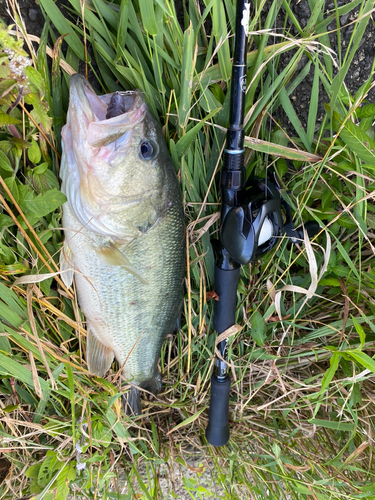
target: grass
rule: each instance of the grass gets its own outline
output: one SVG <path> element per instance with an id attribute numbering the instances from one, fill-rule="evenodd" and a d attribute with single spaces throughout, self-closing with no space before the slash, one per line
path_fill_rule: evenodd
<path id="1" fill-rule="evenodd" d="M 230 403 L 231 439 L 226 448 L 214 449 L 204 440 L 215 338 L 212 327 L 213 253 L 210 240 L 218 231 L 220 161 L 228 118 L 235 1 L 187 2 L 183 19 L 178 19 L 172 0 L 70 2 L 62 14 L 52 0 L 39 0 L 46 20 L 41 38 L 33 45 L 22 23 L 16 0 L 9 4 L 31 62 L 20 76 L 10 72 L 5 46 L 21 53 L 3 27 L 0 33 L 0 201 L 2 206 L 0 252 L 0 398 L 1 472 L 0 498 L 63 499 L 67 498 L 116 499 L 199 498 L 346 499 L 375 498 L 373 456 L 375 304 L 372 296 L 375 283 L 373 177 L 375 167 L 374 106 L 367 99 L 374 71 L 353 96 L 344 85 L 374 6 L 374 1 L 356 0 L 322 15 L 323 0 L 309 0 L 311 16 L 306 28 L 299 25 L 289 0 L 268 2 L 256 0 L 251 18 L 246 107 L 247 171 L 264 177 L 268 168 L 274 168 L 282 179 L 282 192 L 293 208 L 296 224 L 315 219 L 325 227 L 310 245 L 291 248 L 286 238 L 265 258 L 242 268 L 238 293 L 237 330 L 230 338 L 229 359 L 233 384 Z M 80 313 L 74 288 L 66 291 L 58 275 L 58 258 L 62 242 L 60 227 L 62 196 L 58 190 L 60 135 L 68 104 L 68 73 L 78 71 L 90 74 L 102 92 L 141 87 L 154 114 L 159 118 L 182 186 L 187 224 L 188 250 L 185 306 L 181 332 L 166 339 L 160 359 L 165 392 L 144 404 L 144 416 L 130 419 L 122 413 L 115 365 L 105 380 L 90 376 L 85 364 L 85 322 Z M 293 98 L 308 75 L 313 79 L 306 127 L 293 107 Z M 349 44 L 342 48 L 340 17 L 349 12 L 357 13 Z M 317 122 L 319 99 L 325 91 L 325 115 Z M 291 123 L 289 134 L 274 118 L 283 114 Z M 335 38 L 339 42 L 337 54 L 330 49 Z M 48 279 L 36 281 L 41 273 Z"/>

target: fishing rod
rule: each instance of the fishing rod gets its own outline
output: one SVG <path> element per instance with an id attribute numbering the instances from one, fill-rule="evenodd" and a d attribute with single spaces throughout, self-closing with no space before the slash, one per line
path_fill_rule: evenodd
<path id="1" fill-rule="evenodd" d="M 273 248 L 284 231 L 293 244 L 304 240 L 303 230 L 296 230 L 293 224 L 290 208 L 280 194 L 280 187 L 275 176 L 271 179 L 262 179 L 252 176 L 246 182 L 246 172 L 244 164 L 244 118 L 246 87 L 246 66 L 247 36 L 250 12 L 250 3 L 245 0 L 237 0 L 235 42 L 231 84 L 230 117 L 224 152 L 221 182 L 221 207 L 220 244 L 216 253 L 214 278 L 215 290 L 219 300 L 215 301 L 213 325 L 215 331 L 220 335 L 235 324 L 235 316 L 237 297 L 237 290 L 241 265 L 257 260 Z M 228 338 L 216 344 L 219 355 L 215 355 L 214 370 L 211 380 L 211 392 L 208 425 L 205 432 L 207 441 L 214 446 L 224 446 L 229 440 L 229 399 L 231 380 L 228 371 Z M 308 221 L 304 226 L 310 238 L 319 231 L 319 225 L 314 221 Z"/>
<path id="2" fill-rule="evenodd" d="M 236 11 L 235 45 L 232 70 L 230 108 L 230 123 L 227 132 L 222 171 L 221 184 L 222 203 L 221 208 L 221 229 L 229 211 L 234 207 L 240 207 L 244 199 L 246 179 L 246 174 L 244 166 L 244 118 L 246 83 L 246 59 L 247 35 L 250 7 L 249 1 L 238 0 Z M 229 397 L 231 381 L 227 368 L 228 350 L 228 342 L 226 338 L 218 344 L 217 348 L 220 355 L 215 357 L 214 372 L 211 378 L 211 393 L 209 413 L 209 421 L 206 431 L 207 442 L 215 446 L 221 446 L 227 443 L 229 436 L 228 420 L 229 414 Z M 215 301 L 213 327 L 219 335 L 235 323 L 235 316 L 237 291 L 240 269 L 240 264 L 231 257 L 223 242 L 222 236 L 220 249 L 216 258 L 214 280 L 216 293 L 220 301 Z"/>

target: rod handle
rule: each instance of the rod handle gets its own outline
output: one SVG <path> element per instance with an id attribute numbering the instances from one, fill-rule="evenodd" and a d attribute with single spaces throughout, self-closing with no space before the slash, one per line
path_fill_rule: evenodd
<path id="1" fill-rule="evenodd" d="M 230 327 L 235 324 L 235 317 L 237 298 L 237 290 L 240 272 L 240 267 L 237 263 L 237 269 L 223 270 L 215 263 L 215 272 L 214 276 L 215 290 L 219 300 L 214 302 L 214 313 L 213 326 L 217 333 L 221 334 Z"/>
<path id="2" fill-rule="evenodd" d="M 229 399 L 231 380 L 228 374 L 224 381 L 220 381 L 212 374 L 211 381 L 211 392 L 209 414 L 209 422 L 205 433 L 207 441 L 213 446 L 218 447 L 225 445 L 229 439 L 229 428 L 228 424 L 229 412 Z"/>

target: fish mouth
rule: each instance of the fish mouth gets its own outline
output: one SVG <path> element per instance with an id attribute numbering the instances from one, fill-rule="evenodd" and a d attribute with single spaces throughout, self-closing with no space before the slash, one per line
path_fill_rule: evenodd
<path id="1" fill-rule="evenodd" d="M 125 103 L 120 114 L 107 118 L 112 98 L 116 93 L 98 96 L 84 77 L 79 74 L 75 74 L 70 77 L 70 98 L 67 123 L 63 128 L 62 133 L 66 161 L 66 168 L 62 170 L 63 189 L 67 196 L 70 208 L 77 218 L 86 229 L 100 235 L 123 239 L 125 232 L 117 229 L 116 223 L 112 223 L 110 213 L 112 209 L 116 210 L 116 205 L 136 204 L 143 193 L 137 194 L 137 198 L 127 199 L 127 193 L 118 193 L 112 184 L 110 189 L 103 180 L 103 173 L 115 165 L 117 159 L 123 159 L 132 145 L 133 132 L 136 126 L 138 130 L 143 129 L 143 121 L 148 110 L 143 93 L 139 90 L 129 91 L 118 93 Z"/>
<path id="2" fill-rule="evenodd" d="M 81 113 L 83 113 L 85 118 L 87 130 L 86 140 L 89 145 L 98 148 L 109 144 L 117 140 L 127 132 L 133 128 L 144 119 L 147 107 L 143 94 L 140 90 L 128 91 L 124 91 L 98 96 L 82 74 L 75 73 L 70 78 L 70 102 L 74 102 L 76 109 L 80 108 Z M 122 108 L 116 113 L 113 109 L 114 94 L 122 97 Z"/>

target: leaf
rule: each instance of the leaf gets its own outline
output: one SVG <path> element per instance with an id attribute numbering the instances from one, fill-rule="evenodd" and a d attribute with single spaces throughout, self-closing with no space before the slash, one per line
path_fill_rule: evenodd
<path id="1" fill-rule="evenodd" d="M 308 117 L 307 126 L 307 135 L 309 144 L 312 144 L 314 136 L 319 100 L 319 83 L 320 79 L 319 60 L 317 59 L 315 63 L 314 75 L 310 101 Z"/>
<path id="2" fill-rule="evenodd" d="M 29 467 L 28 468 L 25 473 L 25 476 L 32 479 L 37 479 L 38 477 L 39 470 L 41 466 L 41 464 L 36 464 Z"/>
<path id="3" fill-rule="evenodd" d="M 223 73 L 219 64 L 213 64 L 208 69 L 206 68 L 194 78 L 194 84 L 197 84 L 199 80 L 202 89 L 209 85 L 220 82 L 223 78 Z M 290 49 L 290 42 L 288 41 L 270 45 L 265 47 L 262 53 L 262 62 L 271 56 L 270 55 L 277 51 L 278 53 L 282 53 L 285 48 L 285 52 Z M 259 50 L 255 50 L 247 53 L 247 67 L 249 68 L 254 65 L 257 60 Z"/>
<path id="4" fill-rule="evenodd" d="M 208 115 L 197 124 L 193 127 L 180 138 L 176 145 L 177 153 L 179 157 L 183 156 L 187 151 L 191 144 L 193 140 L 201 129 L 220 109 L 215 109 Z"/>
<path id="5" fill-rule="evenodd" d="M 0 127 L 11 125 L 20 124 L 21 122 L 21 121 L 1 111 L 0 112 Z"/>
<path id="6" fill-rule="evenodd" d="M 28 66 L 25 70 L 26 75 L 29 79 L 30 81 L 43 96 L 45 92 L 45 83 L 43 78 L 39 72 L 34 67 L 30 66 Z"/>
<path id="7" fill-rule="evenodd" d="M 340 287 L 340 283 L 339 279 L 335 278 L 324 278 L 319 281 L 319 285 L 322 286 L 327 286 Z"/>
<path id="8" fill-rule="evenodd" d="M 19 193 L 18 184 L 19 182 L 17 178 L 13 176 L 5 179 L 4 180 L 5 183 L 17 203 L 19 202 Z"/>
<path id="9" fill-rule="evenodd" d="M 355 423 L 339 422 L 317 419 L 313 418 L 313 419 L 308 420 L 309 423 L 315 425 L 326 428 L 338 431 L 352 432 L 355 427 Z"/>
<path id="10" fill-rule="evenodd" d="M 41 175 L 42 174 L 48 169 L 48 163 L 46 162 L 44 162 L 39 165 L 38 165 L 32 170 L 33 174 Z"/>
<path id="11" fill-rule="evenodd" d="M 334 238 L 336 242 L 337 248 L 339 252 L 351 270 L 358 280 L 359 281 L 361 281 L 359 274 L 355 266 L 354 265 L 352 260 L 339 240 L 333 235 Z M 345 275 L 346 277 L 347 275 L 347 269 Z M 340 217 L 339 221 L 340 223 L 340 221 L 342 217 Z"/>
<path id="12" fill-rule="evenodd" d="M 348 119 L 340 133 L 341 138 L 353 152 L 357 154 L 359 158 L 360 158 L 367 163 L 375 165 L 375 142 L 359 127 L 349 120 Z M 343 117 L 335 111 L 333 111 L 334 125 L 338 131 L 344 121 Z"/>
<path id="13" fill-rule="evenodd" d="M 30 371 L 25 367 L 21 364 L 11 358 L 4 355 L 0 352 L 0 373 L 3 375 L 9 375 L 29 386 L 32 389 L 34 389 L 34 385 L 32 375 Z M 39 382 L 41 386 L 44 395 L 49 386 L 47 382 L 39 377 Z"/>
<path id="14" fill-rule="evenodd" d="M 332 109 L 334 109 L 337 98 L 341 90 L 347 74 L 350 71 L 353 59 L 362 40 L 366 28 L 369 22 L 369 18 L 372 12 L 374 5 L 373 0 L 368 0 L 360 11 L 360 20 L 355 23 L 353 33 L 351 37 L 350 52 L 347 53 L 345 59 L 333 81 L 331 87 L 332 96 L 330 101 Z M 353 3 L 355 2 L 349 2 L 349 5 Z"/>
<path id="15" fill-rule="evenodd" d="M 0 79 L 3 80 L 7 80 L 10 78 L 11 72 L 9 66 L 1 65 L 0 68 Z M 8 59 L 8 57 L 5 58 Z"/>
<path id="16" fill-rule="evenodd" d="M 196 420 L 206 409 L 206 407 L 203 408 L 194 414 L 178 424 L 169 431 L 168 431 L 166 435 L 168 435 L 184 426 L 188 425 Z"/>
<path id="17" fill-rule="evenodd" d="M 11 354 L 12 350 L 11 345 L 6 334 L 1 334 L 0 337 L 0 351 L 2 351 L 8 354 Z"/>
<path id="18" fill-rule="evenodd" d="M 52 212 L 66 202 L 66 196 L 61 192 L 56 189 L 52 189 L 30 200 L 20 200 L 19 202 L 20 206 L 26 215 L 30 214 L 41 218 Z"/>
<path id="19" fill-rule="evenodd" d="M 135 443 L 129 440 L 130 436 L 129 433 L 116 416 L 115 412 L 110 408 L 108 408 L 105 415 L 110 426 L 110 428 L 114 430 L 120 440 L 128 443 L 130 450 L 133 455 L 139 453 L 141 454 L 140 450 L 136 447 Z"/>
<path id="20" fill-rule="evenodd" d="M 39 94 L 35 93 L 30 93 L 25 96 L 25 102 L 33 106 L 33 110 L 31 111 L 31 115 L 36 122 L 41 124 L 46 132 L 50 131 L 52 119 L 48 114 L 48 106 L 46 102 L 40 98 Z M 22 147 L 29 147 L 30 143 L 26 141 L 23 142 L 27 143 Z"/>
<path id="21" fill-rule="evenodd" d="M 0 150 L 0 169 L 6 172 L 8 172 L 13 174 L 13 169 L 10 162 L 8 158 L 3 151 Z"/>
<path id="22" fill-rule="evenodd" d="M 0 227 L 3 228 L 10 227 L 14 225 L 15 224 L 13 220 L 10 216 L 2 214 L 0 214 Z"/>
<path id="23" fill-rule="evenodd" d="M 314 6 L 311 12 L 309 20 L 307 25 L 304 30 L 304 33 L 309 34 L 311 35 L 315 29 L 319 16 L 324 10 L 324 8 L 325 0 L 316 0 L 313 4 Z"/>
<path id="24" fill-rule="evenodd" d="M 21 318 L 26 319 L 27 315 L 27 310 L 25 305 L 21 301 L 14 291 L 9 288 L 4 284 L 0 282 L 0 295 L 1 299 L 0 306 L 2 309 L 2 313 L 7 321 L 14 326 L 18 327 L 19 325 L 13 324 L 10 316 L 6 316 L 4 307 L 7 307 L 11 314 L 18 314 Z"/>
<path id="25" fill-rule="evenodd" d="M 104 18 L 111 27 L 115 30 L 117 29 L 118 21 L 118 6 L 115 12 L 110 2 L 102 0 L 92 0 L 95 7 L 96 11 L 99 15 L 99 18 Z M 108 31 L 108 26 L 102 22 L 103 26 L 107 32 L 105 38 L 113 45 L 113 40 L 112 35 L 110 31 Z"/>
<path id="26" fill-rule="evenodd" d="M 218 53 L 218 58 L 222 76 L 225 81 L 229 80 L 231 76 L 231 62 L 229 44 L 227 26 L 227 21 L 223 2 L 215 1 L 212 8 L 212 34 L 215 38 L 216 44 L 221 47 Z M 245 29 L 249 29 L 247 25 Z"/>
<path id="27" fill-rule="evenodd" d="M 358 118 L 374 118 L 375 114 L 375 104 L 369 104 L 364 106 L 360 108 L 357 108 L 356 112 Z"/>
<path id="28" fill-rule="evenodd" d="M 129 10 L 129 4 L 130 0 L 121 0 L 119 17 L 118 21 L 117 36 L 117 58 L 120 59 L 123 53 L 123 49 L 125 46 L 128 26 Z"/>
<path id="29" fill-rule="evenodd" d="M 85 53 L 84 46 L 75 32 L 74 29 L 67 20 L 55 4 L 53 0 L 40 0 L 40 3 L 45 11 L 49 19 L 53 20 L 54 25 L 61 35 L 65 35 L 68 34 L 65 39 L 68 44 L 72 49 L 77 56 L 83 61 L 85 60 Z M 88 62 L 90 62 L 90 58 L 88 55 Z"/>
<path id="30" fill-rule="evenodd" d="M 49 279 L 41 281 L 39 286 L 42 292 L 46 297 L 49 296 L 52 283 L 52 278 L 49 278 Z"/>
<path id="31" fill-rule="evenodd" d="M 266 328 L 265 321 L 263 317 L 254 304 L 253 306 L 254 312 L 251 319 L 251 336 L 258 346 L 262 347 L 264 345 L 266 337 Z"/>
<path id="32" fill-rule="evenodd" d="M 251 148 L 256 151 L 267 153 L 267 154 L 284 158 L 299 161 L 318 162 L 323 159 L 317 155 L 308 152 L 302 151 L 284 146 L 277 144 L 246 136 L 244 143 L 245 147 Z"/>
<path id="33" fill-rule="evenodd" d="M 28 150 L 28 156 L 30 161 L 35 164 L 39 163 L 41 158 L 41 152 L 39 147 L 37 143 L 33 138 L 31 141 L 31 146 Z"/>
<path id="34" fill-rule="evenodd" d="M 318 395 L 323 394 L 328 387 L 332 380 L 338 368 L 339 364 L 340 356 L 338 352 L 334 352 L 330 359 L 330 368 L 327 369 L 323 377 L 322 381 L 321 388 L 318 394 L 314 395 L 315 398 Z"/>
<path id="35" fill-rule="evenodd" d="M 44 459 L 40 466 L 40 468 L 38 472 L 38 478 L 37 478 L 39 486 L 44 487 L 50 480 L 52 476 L 53 470 L 53 466 L 57 460 L 57 459 L 56 455 L 48 454 Z"/>
<path id="36" fill-rule="evenodd" d="M 374 373 L 375 373 L 375 360 L 366 354 L 365 353 L 351 350 L 346 350 L 348 351 L 342 351 L 344 352 L 353 358 L 357 361 L 365 368 L 369 370 Z"/>
<path id="37" fill-rule="evenodd" d="M 179 105 L 178 114 L 179 125 L 184 128 L 187 122 L 191 105 L 191 99 L 193 84 L 193 77 L 197 52 L 196 34 L 190 22 L 189 28 L 185 31 L 184 35 L 183 54 L 181 72 L 181 84 Z"/>
<path id="38" fill-rule="evenodd" d="M 68 496 L 70 488 L 69 489 L 70 482 L 74 480 L 76 476 L 76 472 L 74 467 L 66 462 L 56 460 L 52 468 L 57 471 L 54 477 L 53 476 L 37 498 L 48 500 L 65 500 Z M 54 493 L 47 493 L 52 491 Z M 47 452 L 47 455 L 51 452 Z"/>
<path id="39" fill-rule="evenodd" d="M 139 3 L 140 10 L 142 21 L 143 26 L 146 32 L 147 32 L 151 35 L 157 35 L 157 28 L 154 8 L 154 4 L 153 0 L 141 0 Z"/>
<path id="40" fill-rule="evenodd" d="M 301 139 L 306 149 L 310 150 L 311 146 L 310 142 L 299 117 L 296 112 L 291 102 L 285 87 L 284 85 L 280 90 L 279 98 L 284 110 L 297 133 Z"/>
<path id="41" fill-rule="evenodd" d="M 143 496 L 144 500 L 153 500 L 151 496 L 148 491 L 148 489 L 141 477 L 137 469 L 133 469 L 134 471 L 135 476 L 136 474 L 138 484 L 143 491 L 144 495 Z"/>
<path id="42" fill-rule="evenodd" d="M 359 322 L 352 316 L 353 322 L 354 325 L 356 330 L 359 335 L 360 339 L 360 348 L 363 348 L 364 345 L 366 340 L 366 335 L 363 328 Z"/>

